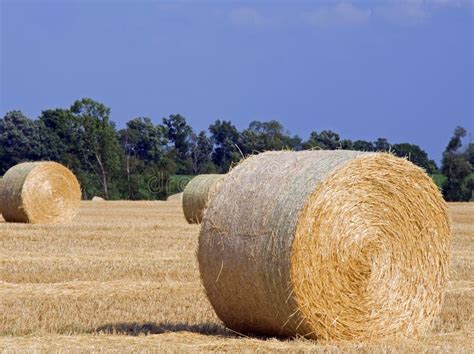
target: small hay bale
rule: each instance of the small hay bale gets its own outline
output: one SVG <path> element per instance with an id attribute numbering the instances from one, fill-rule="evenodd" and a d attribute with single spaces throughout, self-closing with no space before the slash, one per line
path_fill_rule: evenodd
<path id="1" fill-rule="evenodd" d="M 2 186 L 0 193 L 0 205 L 2 205 L 2 214 L 5 220 L 9 222 L 42 223 L 62 223 L 71 221 L 77 213 L 81 198 L 81 191 L 79 183 L 73 173 L 67 168 L 56 162 L 25 162 L 17 165 L 9 169 L 3 177 Z"/>
<path id="2" fill-rule="evenodd" d="M 248 158 L 230 172 L 209 204 L 202 222 L 199 240 L 198 259 L 201 278 L 209 299 L 219 318 L 230 328 L 238 332 L 283 336 L 301 336 L 326 340 L 375 340 L 388 337 L 410 337 L 425 333 L 440 310 L 447 281 L 449 265 L 450 234 L 447 207 L 437 187 L 423 170 L 406 160 L 384 153 L 340 151 L 268 152 Z"/>
<path id="3" fill-rule="evenodd" d="M 183 192 L 182 203 L 183 210 L 186 220 L 190 223 L 200 223 L 203 217 L 204 212 L 210 198 L 214 195 L 220 184 L 221 179 L 225 175 L 213 174 L 203 174 L 195 177 L 189 182 Z"/>
<path id="4" fill-rule="evenodd" d="M 94 196 L 92 199 L 92 201 L 97 202 L 105 201 L 104 198 L 98 196 Z"/>
<path id="5" fill-rule="evenodd" d="M 176 193 L 178 194 L 174 194 L 167 197 L 167 201 L 177 201 L 181 202 L 183 198 L 183 193 Z"/>

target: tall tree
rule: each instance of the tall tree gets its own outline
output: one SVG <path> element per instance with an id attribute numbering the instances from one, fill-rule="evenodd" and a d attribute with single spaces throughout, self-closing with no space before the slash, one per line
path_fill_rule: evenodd
<path id="1" fill-rule="evenodd" d="M 16 164 L 24 161 L 37 160 L 41 158 L 44 150 L 42 145 L 38 128 L 35 122 L 26 117 L 21 111 L 11 111 L 6 114 L 3 119 L 0 119 L 0 152 L 1 162 L 0 174 L 4 174 L 9 168 Z"/>
<path id="2" fill-rule="evenodd" d="M 325 130 L 320 133 L 316 131 L 311 132 L 309 139 L 303 144 L 304 149 L 315 149 L 330 150 L 341 149 L 342 146 L 339 134 L 336 133 L 330 130 Z"/>
<path id="3" fill-rule="evenodd" d="M 215 172 L 215 167 L 211 159 L 211 155 L 213 148 L 212 142 L 207 136 L 205 131 L 202 131 L 197 135 L 193 133 L 191 137 L 191 149 L 192 171 L 193 175 L 198 174 Z"/>
<path id="4" fill-rule="evenodd" d="M 442 188 L 445 199 L 449 201 L 465 201 L 469 199 L 472 194 L 467 185 L 469 183 L 468 178 L 471 171 L 471 167 L 466 154 L 461 153 L 462 139 L 466 134 L 466 130 L 461 127 L 457 127 L 443 154 L 442 165 L 442 172 L 447 178 L 443 184 Z"/>
<path id="5" fill-rule="evenodd" d="M 462 138 L 464 138 L 465 137 L 467 133 L 466 129 L 460 126 L 457 126 L 454 131 L 453 135 L 450 140 L 445 150 L 445 153 L 457 153 L 462 146 Z"/>
<path id="6" fill-rule="evenodd" d="M 150 118 L 144 117 L 139 117 L 131 120 L 126 124 L 126 128 L 119 131 L 118 135 L 125 155 L 125 168 L 127 180 L 128 197 L 131 199 L 138 199 L 142 194 L 140 191 L 140 185 L 143 184 L 142 176 L 146 168 L 151 168 L 155 167 L 160 163 L 167 141 L 165 134 L 165 128 L 160 125 L 154 125 Z"/>
<path id="7" fill-rule="evenodd" d="M 44 158 L 60 162 L 75 170 L 80 169 L 79 162 L 77 158 L 79 154 L 77 147 L 79 143 L 78 123 L 76 118 L 70 110 L 66 109 L 50 109 L 42 112 L 37 122 L 40 135 L 41 142 L 44 147 Z"/>
<path id="8" fill-rule="evenodd" d="M 355 140 L 352 145 L 352 149 L 358 151 L 375 151 L 375 148 L 373 143 L 368 141 L 362 140 Z"/>
<path id="9" fill-rule="evenodd" d="M 163 118 L 163 124 L 166 129 L 167 138 L 173 145 L 171 153 L 175 157 L 178 168 L 177 173 L 188 174 L 191 170 L 190 147 L 190 141 L 193 131 L 190 125 L 187 124 L 185 117 L 179 114 L 172 114 L 167 118 Z"/>
<path id="10" fill-rule="evenodd" d="M 241 149 L 246 155 L 255 152 L 259 152 L 272 150 L 293 149 L 298 149 L 301 144 L 301 139 L 297 136 L 290 136 L 288 132 L 285 131 L 283 125 L 277 121 L 273 120 L 267 122 L 255 121 L 251 122 L 248 128 L 241 133 Z"/>
<path id="11" fill-rule="evenodd" d="M 386 152 L 391 151 L 391 145 L 386 138 L 378 138 L 377 141 L 374 142 L 374 150 L 377 151 L 384 151 Z"/>
<path id="12" fill-rule="evenodd" d="M 467 148 L 466 151 L 467 159 L 471 165 L 471 169 L 473 169 L 474 171 L 474 143 L 469 143 Z"/>
<path id="13" fill-rule="evenodd" d="M 229 121 L 222 121 L 218 120 L 209 126 L 209 130 L 211 133 L 211 140 L 214 145 L 214 150 L 212 154 L 212 159 L 220 173 L 227 173 L 231 165 L 242 158 L 241 152 L 239 150 L 239 133 L 236 127 Z"/>
<path id="14" fill-rule="evenodd" d="M 80 145 L 80 149 L 84 162 L 89 168 L 94 173 L 98 176 L 103 190 L 103 195 L 106 199 L 110 199 L 110 185 L 112 178 L 118 174 L 119 170 L 122 150 L 120 148 L 119 142 L 116 135 L 115 126 L 109 119 L 110 109 L 103 104 L 95 101 L 89 98 L 85 98 L 74 102 L 71 108 L 71 112 L 74 113 L 79 125 Z"/>

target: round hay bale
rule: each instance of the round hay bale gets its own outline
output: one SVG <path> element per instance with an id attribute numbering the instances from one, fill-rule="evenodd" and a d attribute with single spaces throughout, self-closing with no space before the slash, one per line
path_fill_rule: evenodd
<path id="1" fill-rule="evenodd" d="M 183 210 L 186 220 L 190 223 L 200 223 L 202 219 L 204 212 L 210 198 L 214 195 L 218 188 L 221 180 L 224 175 L 214 174 L 206 174 L 202 175 L 199 175 L 193 178 L 187 185 L 183 192 L 182 203 Z"/>
<path id="2" fill-rule="evenodd" d="M 92 199 L 92 201 L 97 202 L 105 201 L 104 198 L 98 196 L 94 196 Z"/>
<path id="3" fill-rule="evenodd" d="M 201 278 L 209 299 L 219 318 L 231 329 L 243 333 L 285 336 L 301 336 L 326 340 L 369 340 L 397 336 L 410 337 L 425 333 L 440 310 L 449 269 L 450 230 L 446 205 L 437 187 L 423 170 L 406 160 L 384 153 L 342 151 L 267 152 L 247 159 L 231 171 L 221 184 L 219 190 L 210 203 L 203 220 L 199 238 L 198 259 Z"/>
<path id="4" fill-rule="evenodd" d="M 4 219 L 9 222 L 44 223 L 62 223 L 70 221 L 77 213 L 81 198 L 80 186 L 74 174 L 67 168 L 56 162 L 25 162 L 17 165 L 9 169 L 4 176 L 0 193 L 0 202 Z"/>
<path id="5" fill-rule="evenodd" d="M 178 194 L 174 194 L 167 197 L 167 201 L 179 201 L 181 202 L 183 198 L 183 193 L 176 193 Z"/>

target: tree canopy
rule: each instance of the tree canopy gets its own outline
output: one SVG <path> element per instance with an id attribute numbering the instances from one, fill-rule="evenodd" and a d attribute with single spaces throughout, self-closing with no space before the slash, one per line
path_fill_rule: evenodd
<path id="1" fill-rule="evenodd" d="M 446 200 L 451 201 L 468 201 L 472 196 L 472 191 L 474 187 L 474 181 L 471 177 L 471 175 L 474 171 L 474 166 L 471 162 L 472 157 L 471 152 L 473 151 L 470 143 L 466 151 L 462 151 L 462 140 L 466 135 L 466 129 L 457 126 L 443 154 L 441 172 L 447 177 L 442 186 L 443 194 Z"/>
<path id="2" fill-rule="evenodd" d="M 0 175 L 19 162 L 34 160 L 52 160 L 60 162 L 72 169 L 80 180 L 85 198 L 90 198 L 96 195 L 109 199 L 161 199 L 178 190 L 174 175 L 193 175 L 205 173 L 225 173 L 245 156 L 269 150 L 333 149 L 346 149 L 362 151 L 386 151 L 408 159 L 431 174 L 440 173 L 436 164 L 420 146 L 412 143 L 391 143 L 382 137 L 372 141 L 343 139 L 337 132 L 330 130 L 312 131 L 306 141 L 291 133 L 277 120 L 262 121 L 256 120 L 240 131 L 231 121 L 218 119 L 205 130 L 195 131 L 183 115 L 175 114 L 162 118 L 161 124 L 157 124 L 149 117 L 136 117 L 129 120 L 123 128 L 118 130 L 111 118 L 111 109 L 105 105 L 90 98 L 84 98 L 73 103 L 70 108 L 45 109 L 37 119 L 30 119 L 19 110 L 8 112 L 0 121 Z M 447 200 L 467 200 L 474 182 L 470 177 L 474 162 L 474 144 L 470 143 L 463 151 L 462 142 L 466 132 L 464 128 L 457 127 L 444 152 L 441 171 L 446 177 L 443 187 L 443 192 Z"/>

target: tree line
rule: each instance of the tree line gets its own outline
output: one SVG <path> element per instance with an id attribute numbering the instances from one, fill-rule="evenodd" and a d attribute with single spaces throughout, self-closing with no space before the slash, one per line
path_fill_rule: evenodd
<path id="1" fill-rule="evenodd" d="M 205 131 L 196 132 L 187 122 L 184 116 L 176 114 L 163 118 L 161 124 L 154 124 L 149 117 L 136 117 L 127 122 L 125 128 L 119 130 L 110 118 L 110 107 L 89 98 L 84 98 L 73 103 L 70 108 L 47 109 L 36 119 L 30 119 L 19 110 L 8 112 L 0 121 L 0 176 L 17 163 L 34 160 L 50 160 L 59 162 L 69 167 L 77 175 L 83 190 L 85 200 L 97 195 L 109 199 L 163 199 L 169 194 L 180 190 L 180 185 L 172 187 L 174 175 L 193 175 L 207 173 L 225 173 L 245 156 L 267 150 L 340 149 L 367 151 L 388 151 L 400 157 L 405 157 L 431 174 L 443 174 L 442 189 L 446 200 L 469 200 L 474 183 L 472 176 L 474 163 L 474 144 L 470 143 L 463 149 L 462 140 L 466 133 L 465 128 L 457 127 L 445 150 L 440 169 L 417 144 L 403 143 L 391 144 L 384 137 L 373 141 L 343 139 L 332 130 L 312 131 L 307 141 L 291 134 L 277 121 L 252 121 L 246 129 L 239 131 L 231 121 L 217 120 Z"/>

